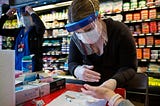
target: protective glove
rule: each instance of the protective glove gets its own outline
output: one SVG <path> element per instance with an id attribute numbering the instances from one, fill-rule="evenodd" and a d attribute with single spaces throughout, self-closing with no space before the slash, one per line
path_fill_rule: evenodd
<path id="1" fill-rule="evenodd" d="M 106 81 L 102 84 L 100 86 L 108 88 L 112 90 L 116 90 L 115 89 L 117 85 L 117 81 L 114 79 L 110 79 Z"/>
<path id="2" fill-rule="evenodd" d="M 99 82 L 99 81 L 101 77 L 100 78 L 100 73 L 96 72 L 92 70 L 94 67 L 95 66 L 90 65 L 92 66 L 87 65 L 84 65 L 76 67 L 75 72 L 74 70 L 74 75 L 80 80 L 90 82 Z"/>

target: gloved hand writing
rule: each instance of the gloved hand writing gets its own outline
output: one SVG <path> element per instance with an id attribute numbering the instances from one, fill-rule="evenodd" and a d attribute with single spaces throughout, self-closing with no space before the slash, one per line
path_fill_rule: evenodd
<path id="1" fill-rule="evenodd" d="M 75 72 L 74 70 L 74 75 L 80 80 L 91 82 L 99 82 L 99 81 L 101 77 L 100 78 L 100 73 L 96 72 L 92 70 L 94 67 L 95 66 L 84 65 L 76 67 Z"/>

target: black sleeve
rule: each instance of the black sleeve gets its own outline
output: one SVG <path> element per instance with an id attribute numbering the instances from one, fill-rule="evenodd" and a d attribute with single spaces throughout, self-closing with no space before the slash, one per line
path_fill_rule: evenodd
<path id="1" fill-rule="evenodd" d="M 137 63 L 136 48 L 135 44 L 134 39 L 127 26 L 121 23 L 120 28 L 119 46 L 119 59 L 118 59 L 120 64 L 119 67 L 118 73 L 117 73 L 111 78 L 116 79 L 118 87 L 120 85 L 126 84 L 124 83 L 126 82 L 132 78 L 135 74 L 137 69 Z"/>
<path id="2" fill-rule="evenodd" d="M 70 43 L 69 56 L 68 60 L 69 70 L 72 75 L 74 75 L 74 70 L 78 65 L 82 65 L 82 59 L 83 61 L 82 56 L 82 54 L 81 54 L 73 40 L 71 39 Z"/>
<path id="3" fill-rule="evenodd" d="M 2 28 L 5 22 L 8 18 L 8 16 L 7 15 L 3 15 L 0 20 L 0 34 L 2 34 Z"/>
<path id="4" fill-rule="evenodd" d="M 43 35 L 45 31 L 45 27 L 43 23 L 37 14 L 33 13 L 32 15 L 31 13 L 31 16 L 33 20 L 33 21 L 35 24 L 36 29 L 36 33 L 39 35 Z"/>

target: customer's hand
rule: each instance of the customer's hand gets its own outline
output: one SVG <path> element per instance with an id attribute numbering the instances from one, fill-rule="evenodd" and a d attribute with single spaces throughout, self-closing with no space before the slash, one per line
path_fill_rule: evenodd
<path id="1" fill-rule="evenodd" d="M 87 84 L 85 84 L 83 89 L 82 87 L 81 90 L 84 94 L 90 95 L 96 98 L 103 99 L 107 99 L 108 102 L 112 96 L 115 95 L 115 92 L 112 90 L 108 88 L 100 86 L 91 86 Z"/>
<path id="2" fill-rule="evenodd" d="M 9 9 L 6 13 L 7 16 L 11 17 L 15 14 L 16 10 L 15 8 L 10 8 L 12 9 Z"/>
<path id="3" fill-rule="evenodd" d="M 31 15 L 33 13 L 35 13 L 32 7 L 30 6 L 26 6 L 25 9 L 25 11 L 29 13 Z"/>
<path id="4" fill-rule="evenodd" d="M 110 79 L 106 81 L 102 84 L 100 85 L 103 87 L 108 88 L 112 90 L 116 90 L 115 89 L 117 85 L 117 81 L 114 79 Z"/>
<path id="5" fill-rule="evenodd" d="M 81 66 L 79 66 L 75 69 L 74 74 L 79 80 L 81 80 L 89 82 L 99 82 L 99 81 L 101 77 L 100 78 L 100 73 L 96 72 L 92 70 L 94 67 L 95 66 L 83 65 Z"/>

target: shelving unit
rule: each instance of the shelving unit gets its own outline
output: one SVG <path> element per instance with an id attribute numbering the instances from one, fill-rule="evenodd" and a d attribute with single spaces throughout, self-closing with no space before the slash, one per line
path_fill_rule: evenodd
<path id="1" fill-rule="evenodd" d="M 68 17 L 67 15 L 68 9 L 67 11 L 67 6 L 61 6 L 63 7 L 59 7 L 52 9 L 51 9 L 48 11 L 44 11 L 44 13 L 43 14 L 42 12 L 40 16 L 45 25 L 46 29 L 44 36 L 44 41 L 42 47 L 43 45 L 43 63 L 44 61 L 43 67 L 44 65 L 43 70 L 51 70 L 49 71 L 58 70 L 62 70 L 67 72 L 68 71 L 68 67 L 67 58 L 69 53 L 69 49 L 70 35 L 71 35 L 64 27 L 68 20 L 67 17 Z"/>
<path id="2" fill-rule="evenodd" d="M 156 105 L 160 104 L 159 101 L 155 101 L 158 100 L 154 98 L 160 98 L 160 90 L 159 92 L 160 84 L 160 67 L 159 69 L 160 63 L 160 48 L 159 50 L 160 44 L 160 0 L 158 3 L 157 1 L 159 0 L 123 0 L 123 12 L 122 10 L 123 17 L 123 21 L 129 28 L 135 40 L 137 50 L 138 66 L 138 71 L 141 72 L 146 72 L 149 77 L 149 104 L 152 105 Z M 140 94 L 134 94 L 136 95 L 135 98 L 139 98 L 137 96 L 139 95 L 141 98 Z M 132 94 L 132 97 L 134 98 Z"/>

